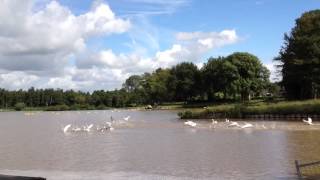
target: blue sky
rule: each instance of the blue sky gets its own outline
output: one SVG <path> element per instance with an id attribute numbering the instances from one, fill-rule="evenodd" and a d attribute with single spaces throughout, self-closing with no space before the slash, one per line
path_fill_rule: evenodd
<path id="1" fill-rule="evenodd" d="M 224 56 L 241 51 L 249 52 L 259 57 L 262 62 L 272 71 L 272 80 L 275 75 L 272 60 L 278 53 L 283 43 L 283 35 L 294 27 L 296 18 L 300 17 L 303 12 L 320 8 L 320 0 L 185 0 L 59 0 L 11 0 L 0 2 L 0 87 L 11 89 L 26 89 L 32 86 L 39 88 L 57 88 L 90 91 L 97 89 L 110 89 L 120 88 L 125 79 L 134 74 L 141 74 L 145 72 L 151 72 L 157 68 L 167 68 L 183 61 L 189 61 L 195 63 L 199 68 L 209 57 Z"/>
<path id="2" fill-rule="evenodd" d="M 159 43 L 160 49 L 168 49 L 174 39 L 175 32 L 187 32 L 202 31 L 206 32 L 215 31 L 220 31 L 226 29 L 235 29 L 241 38 L 240 42 L 230 46 L 217 49 L 212 51 L 204 56 L 211 56 L 226 55 L 236 51 L 247 51 L 256 55 L 265 63 L 269 63 L 277 54 L 283 42 L 283 33 L 289 32 L 294 25 L 295 21 L 303 12 L 315 9 L 320 8 L 320 0 L 308 0 L 304 1 L 300 0 L 227 0 L 182 0 L 180 5 L 170 7 L 166 5 L 173 10 L 168 10 L 164 7 L 152 7 L 159 5 L 156 3 L 142 3 L 145 1 L 131 2 L 128 0 L 110 0 L 105 1 L 118 16 L 123 16 L 128 17 L 137 22 L 142 18 L 136 16 L 143 16 L 153 28 L 158 29 Z M 107 37 L 105 45 L 111 47 L 116 52 L 126 51 L 128 47 L 124 46 L 125 42 L 131 40 L 126 37 L 127 35 L 121 36 Z M 72 0 L 61 0 L 61 3 L 72 8 L 75 13 L 81 13 L 87 11 L 92 6 L 92 0 L 86 0 L 78 1 Z M 136 11 L 136 15 L 131 13 Z M 166 32 L 163 35 L 162 30 Z M 155 10 L 155 14 L 151 13 Z M 114 41 L 111 43 L 107 42 Z"/>

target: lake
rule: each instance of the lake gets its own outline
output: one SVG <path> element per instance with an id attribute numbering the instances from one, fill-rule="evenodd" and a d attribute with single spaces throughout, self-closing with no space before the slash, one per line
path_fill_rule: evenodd
<path id="1" fill-rule="evenodd" d="M 124 110 L 107 110 L 109 111 L 45 112 L 30 113 L 18 112 L 0 112 L 0 174 L 5 174 L 35 176 L 41 176 L 50 179 L 147 179 L 238 179 L 242 180 L 257 179 L 276 179 L 283 180 L 296 178 L 294 160 L 311 161 L 320 160 L 320 126 L 308 126 L 300 122 L 281 122 L 267 121 L 251 122 L 255 127 L 248 129 L 231 128 L 223 121 L 212 127 L 210 122 L 204 121 L 199 122 L 197 128 L 188 127 L 177 117 L 177 113 L 173 111 L 146 111 Z M 81 127 L 87 124 L 95 124 L 94 128 L 104 125 L 106 121 L 110 121 L 110 115 L 116 121 L 124 122 L 114 126 L 114 131 L 107 131 L 101 132 L 94 129 L 89 132 L 71 132 L 65 133 L 61 130 L 68 124 Z M 130 116 L 129 122 L 123 121 L 125 116 Z"/>

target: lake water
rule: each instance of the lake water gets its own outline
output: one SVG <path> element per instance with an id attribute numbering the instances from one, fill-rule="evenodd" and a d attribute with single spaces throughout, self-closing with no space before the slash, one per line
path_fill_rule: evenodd
<path id="1" fill-rule="evenodd" d="M 200 122 L 197 129 L 185 126 L 182 121 L 178 119 L 176 112 L 168 111 L 135 111 L 127 110 L 111 111 L 51 112 L 42 112 L 31 114 L 20 112 L 0 112 L 0 174 L 5 174 L 35 176 L 41 176 L 50 179 L 182 179 L 272 179 L 284 180 L 289 179 L 295 179 L 294 159 L 306 161 L 320 160 L 320 126 L 307 126 L 300 122 L 251 122 L 256 127 L 249 129 L 228 128 L 225 122 L 220 122 L 214 127 L 210 127 L 210 123 L 205 121 Z M 116 120 L 121 120 L 128 115 L 132 118 L 127 122 L 114 126 L 115 130 L 103 132 L 94 131 L 88 132 L 75 132 L 63 133 L 62 128 L 66 125 L 81 126 L 92 123 L 96 126 L 101 126 L 112 117 Z"/>

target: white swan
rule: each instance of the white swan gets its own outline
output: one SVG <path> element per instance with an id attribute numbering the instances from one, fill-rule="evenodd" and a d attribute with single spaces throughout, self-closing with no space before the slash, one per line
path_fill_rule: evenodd
<path id="1" fill-rule="evenodd" d="M 122 119 L 126 120 L 124 121 L 128 121 L 130 118 L 130 116 L 128 116 Z"/>
<path id="2" fill-rule="evenodd" d="M 228 127 L 234 127 L 232 126 L 240 127 L 239 123 L 237 122 L 230 121 L 230 125 L 229 123 Z"/>
<path id="3" fill-rule="evenodd" d="M 91 124 L 90 125 L 84 128 L 84 131 L 90 132 L 91 128 L 95 125 Z"/>
<path id="4" fill-rule="evenodd" d="M 267 128 L 263 123 L 262 126 L 263 129 L 267 129 Z"/>
<path id="5" fill-rule="evenodd" d="M 213 124 L 218 124 L 218 121 L 217 121 L 213 119 L 212 120 L 212 124 L 215 125 Z"/>
<path id="6" fill-rule="evenodd" d="M 71 124 L 66 125 L 63 129 L 64 133 L 68 132 L 68 131 L 71 126 Z"/>
<path id="7" fill-rule="evenodd" d="M 195 122 L 191 121 L 188 121 L 184 122 L 184 124 L 192 127 L 196 127 L 197 124 Z"/>
<path id="8" fill-rule="evenodd" d="M 72 131 L 77 132 L 82 131 L 82 129 L 78 127 L 74 128 L 73 127 Z"/>
<path id="9" fill-rule="evenodd" d="M 307 120 L 303 119 L 302 121 L 307 124 L 309 125 L 313 125 L 312 120 L 309 116 Z"/>
<path id="10" fill-rule="evenodd" d="M 110 122 L 106 122 L 107 126 L 108 127 L 103 127 L 107 130 L 108 128 L 111 132 L 112 131 L 115 129 L 112 127 L 112 123 Z"/>
<path id="11" fill-rule="evenodd" d="M 249 123 L 246 122 L 245 125 L 241 126 L 242 129 L 246 128 L 250 128 L 254 126 L 253 125 Z"/>
<path id="12" fill-rule="evenodd" d="M 226 118 L 225 121 L 227 123 L 231 122 L 229 120 L 229 119 Z"/>
<path id="13" fill-rule="evenodd" d="M 112 123 L 110 122 L 106 122 L 106 123 L 110 128 L 112 125 Z"/>

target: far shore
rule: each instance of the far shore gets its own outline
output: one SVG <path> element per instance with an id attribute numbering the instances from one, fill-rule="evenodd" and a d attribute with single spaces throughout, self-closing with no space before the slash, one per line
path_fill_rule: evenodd
<path id="1" fill-rule="evenodd" d="M 75 106 L 60 105 L 44 107 L 25 107 L 21 109 L 17 111 L 29 112 L 42 111 L 75 111 L 98 110 L 137 110 L 141 111 L 148 110 L 171 110 L 178 111 L 178 114 L 181 119 L 197 119 L 228 118 L 245 119 L 260 120 L 264 119 L 277 120 L 288 120 L 292 121 L 297 120 L 301 120 L 302 118 L 311 117 L 316 120 L 320 118 L 320 100 L 289 101 L 281 100 L 273 101 L 257 100 L 253 100 L 245 103 L 235 102 L 207 103 L 205 102 L 199 103 L 200 102 L 188 103 L 179 102 L 171 103 L 162 103 L 159 105 L 154 106 L 148 105 L 141 105 L 133 107 L 100 107 L 81 105 L 75 107 Z M 16 111 L 15 107 L 6 109 L 0 109 L 1 112 L 5 112 Z"/>

